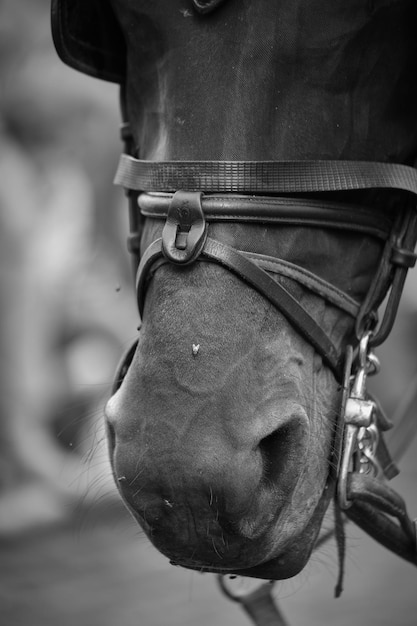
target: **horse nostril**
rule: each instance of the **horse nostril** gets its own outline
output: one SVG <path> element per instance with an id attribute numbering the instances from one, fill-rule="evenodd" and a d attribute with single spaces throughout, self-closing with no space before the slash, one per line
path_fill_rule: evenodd
<path id="1" fill-rule="evenodd" d="M 302 446 L 303 429 L 297 419 L 277 429 L 260 441 L 259 446 L 263 463 L 263 480 L 267 482 L 276 484 L 279 481 L 282 486 L 284 476 L 290 477 L 291 473 L 289 469 L 299 458 L 299 451 Z"/>

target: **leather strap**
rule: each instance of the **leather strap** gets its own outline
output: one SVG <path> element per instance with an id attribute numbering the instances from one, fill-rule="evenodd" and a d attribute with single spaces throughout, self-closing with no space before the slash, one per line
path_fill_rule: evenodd
<path id="1" fill-rule="evenodd" d="M 120 360 L 117 366 L 115 375 L 112 387 L 112 395 L 114 395 L 120 387 L 128 371 L 131 364 L 138 345 L 138 339 L 136 339 L 130 347 L 125 351 Z"/>
<path id="2" fill-rule="evenodd" d="M 251 223 L 266 223 L 292 225 L 307 227 L 316 226 L 322 228 L 328 227 L 358 232 L 370 235 L 386 241 L 392 229 L 392 220 L 381 212 L 359 205 L 337 202 L 321 199 L 271 196 L 223 194 L 202 195 L 201 204 L 207 221 Z M 166 219 L 169 211 L 174 194 L 165 192 L 153 193 L 142 192 L 138 198 L 138 204 L 144 217 Z"/>
<path id="3" fill-rule="evenodd" d="M 412 522 L 407 513 L 406 506 L 402 498 L 384 483 L 368 475 L 355 473 L 350 476 L 348 486 L 348 496 L 352 503 L 351 507 L 345 511 L 346 515 L 367 533 L 384 546 L 405 560 L 417 565 L 417 543 L 415 522 Z"/>
<path id="4" fill-rule="evenodd" d="M 218 263 L 234 273 L 240 278 L 254 288 L 277 308 L 309 343 L 313 346 L 322 357 L 324 362 L 331 368 L 336 378 L 341 380 L 341 368 L 338 350 L 310 314 L 300 305 L 290 292 L 272 278 L 252 261 L 241 253 L 227 245 L 208 237 L 199 258 L 201 260 L 210 260 Z M 143 255 L 138 269 L 137 278 L 138 307 L 141 315 L 143 311 L 146 280 L 150 278 L 150 271 L 155 262 L 162 257 L 162 239 L 158 239 L 150 245 Z"/>
<path id="5" fill-rule="evenodd" d="M 339 381 L 341 373 L 338 350 L 321 328 L 311 316 L 285 288 L 274 280 L 263 270 L 236 250 L 214 239 L 208 238 L 203 251 L 203 255 L 219 263 L 236 274 L 243 280 L 253 287 L 275 306 L 313 347 L 320 353 L 324 361 L 332 370 Z"/>
<path id="6" fill-rule="evenodd" d="M 273 257 L 257 253 L 238 250 L 241 254 L 255 262 L 257 266 L 269 272 L 290 278 L 300 284 L 306 287 L 330 303 L 344 311 L 355 318 L 358 312 L 360 306 L 358 302 L 343 291 L 327 281 L 302 267 L 283 259 Z"/>
<path id="7" fill-rule="evenodd" d="M 277 605 L 272 598 L 271 587 L 268 588 L 268 584 L 260 586 L 262 587 L 242 598 L 241 603 L 242 606 L 256 626 L 286 626 L 287 622 L 284 618 Z"/>
<path id="8" fill-rule="evenodd" d="M 380 189 L 395 189 L 410 192 L 417 196 L 417 169 L 400 164 L 350 161 L 186 161 L 149 161 L 137 159 L 122 153 L 114 182 L 126 188 L 144 191 L 174 191 L 181 189 L 209 192 L 260 193 L 306 193 L 353 190 Z"/>
<path id="9" fill-rule="evenodd" d="M 287 622 L 284 617 L 272 596 L 273 581 L 268 582 L 264 582 L 254 590 L 250 592 L 235 592 L 230 589 L 226 581 L 228 577 L 218 573 L 217 580 L 221 590 L 227 598 L 241 605 L 256 626 L 287 626 Z"/>

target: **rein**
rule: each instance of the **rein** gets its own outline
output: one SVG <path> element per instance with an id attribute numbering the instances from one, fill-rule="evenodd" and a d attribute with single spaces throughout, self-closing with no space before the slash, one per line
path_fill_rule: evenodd
<path id="1" fill-rule="evenodd" d="M 315 349 L 343 387 L 343 398 L 338 422 L 335 426 L 334 450 L 330 465 L 329 480 L 335 491 L 336 533 L 340 565 L 336 596 L 341 594 L 344 564 L 344 524 L 351 519 L 375 539 L 402 558 L 417 566 L 416 522 L 409 519 L 404 500 L 384 482 L 398 473 L 383 438 L 383 432 L 392 426 L 377 403 L 366 391 L 366 378 L 379 370 L 379 362 L 371 349 L 386 340 L 394 322 L 408 269 L 414 266 L 416 259 L 414 249 L 417 238 L 417 169 L 397 164 L 339 161 L 241 162 L 222 161 L 180 162 L 153 162 L 135 159 L 132 155 L 133 142 L 127 123 L 121 128 L 126 152 L 121 157 L 114 182 L 125 188 L 129 201 L 131 229 L 128 246 L 133 258 L 139 311 L 142 315 L 147 284 L 159 267 L 167 263 L 186 266 L 196 262 L 217 263 L 229 270 L 271 302 Z M 278 258 L 236 249 L 208 236 L 208 225 L 214 222 L 230 222 L 293 225 L 338 229 L 372 236 L 384 243 L 379 266 L 363 302 L 357 302 L 341 290 L 307 270 Z M 279 277 L 289 278 L 316 293 L 354 318 L 357 343 L 340 351 L 288 288 L 279 283 Z M 320 196 L 305 198 L 298 194 L 366 190 L 394 190 L 406 192 L 406 197 L 389 216 L 367 207 L 324 199 Z M 264 626 L 287 623 L 273 603 L 270 583 L 264 583 L 254 592 L 241 594 L 228 590 L 225 577 L 219 576 L 220 585 L 228 597 L 240 602 L 255 623 Z M 164 221 L 162 234 L 141 256 L 140 241 L 144 217 Z M 119 372 L 117 385 L 121 384 L 133 356 L 131 349 Z M 387 290 L 389 292 L 382 320 L 378 325 L 377 309 Z M 412 416 L 409 410 L 399 428 L 409 433 Z M 397 433 L 397 439 L 402 440 L 405 436 Z"/>

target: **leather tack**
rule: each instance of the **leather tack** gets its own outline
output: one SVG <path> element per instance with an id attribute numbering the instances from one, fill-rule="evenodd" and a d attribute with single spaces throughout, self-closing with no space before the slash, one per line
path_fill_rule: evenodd
<path id="1" fill-rule="evenodd" d="M 168 212 L 166 222 L 162 234 L 162 251 L 166 259 L 171 262 L 177 264 L 187 264 L 196 260 L 203 248 L 206 237 L 206 227 L 205 220 L 201 204 L 202 192 L 195 192 L 177 191 L 173 196 Z"/>

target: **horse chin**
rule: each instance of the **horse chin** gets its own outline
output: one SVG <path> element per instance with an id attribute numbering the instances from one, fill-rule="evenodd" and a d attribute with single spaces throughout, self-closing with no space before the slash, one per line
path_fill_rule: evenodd
<path id="1" fill-rule="evenodd" d="M 304 531 L 292 539 L 291 543 L 278 554 L 259 563 L 245 567 L 229 567 L 225 564 L 220 566 L 193 565 L 176 561 L 170 561 L 175 565 L 180 565 L 188 569 L 197 570 L 202 573 L 212 573 L 225 575 L 230 574 L 268 580 L 284 580 L 295 576 L 303 570 L 309 560 L 318 536 L 323 515 L 322 511 L 317 511 Z M 319 509 L 324 508 L 320 505 Z"/>
<path id="2" fill-rule="evenodd" d="M 268 580 L 284 580 L 295 576 L 300 573 L 307 563 L 314 548 L 315 538 L 312 540 L 304 535 L 299 537 L 299 542 L 293 545 L 278 555 L 265 561 L 252 566 L 240 568 L 233 567 L 231 568 L 226 567 L 198 566 L 180 563 L 171 561 L 172 565 L 179 565 L 187 569 L 197 570 L 201 573 L 210 573 L 226 575 L 229 574 Z"/>
<path id="3" fill-rule="evenodd" d="M 315 546 L 322 522 L 330 501 L 332 490 L 326 486 L 320 499 L 310 518 L 301 529 L 283 530 L 281 536 L 279 522 L 253 542 L 234 542 L 232 537 L 222 539 L 229 549 L 221 551 L 221 542 L 215 540 L 216 534 L 215 529 L 211 526 L 209 543 L 199 541 L 193 546 L 192 538 L 179 532 L 176 538 L 181 537 L 178 544 L 174 539 L 174 531 L 168 532 L 167 528 L 148 528 L 144 518 L 128 505 L 132 514 L 157 549 L 170 560 L 171 564 L 203 573 L 230 574 L 269 580 L 281 580 L 290 578 L 300 573 L 307 563 Z M 189 550 L 185 550 L 184 545 L 187 541 Z"/>
<path id="4" fill-rule="evenodd" d="M 284 580 L 295 576 L 303 570 L 310 558 L 311 554 L 314 549 L 321 526 L 323 518 L 329 504 L 329 497 L 328 492 L 331 490 L 326 490 L 306 528 L 299 534 L 293 538 L 290 544 L 280 552 L 280 554 L 252 567 L 235 570 L 229 573 L 250 577 L 271 580 Z"/>

